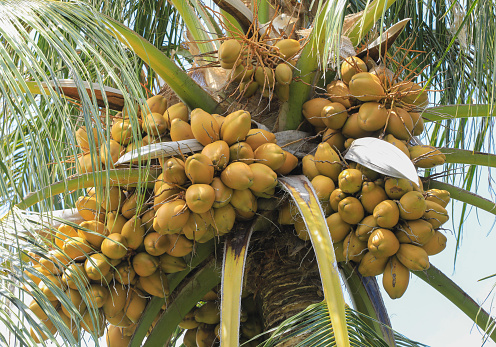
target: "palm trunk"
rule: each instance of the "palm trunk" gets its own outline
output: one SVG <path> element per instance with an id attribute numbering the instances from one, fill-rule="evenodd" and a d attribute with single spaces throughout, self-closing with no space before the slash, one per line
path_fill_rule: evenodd
<path id="1" fill-rule="evenodd" d="M 253 293 L 259 307 L 264 326 L 264 331 L 276 327 L 283 321 L 300 312 L 310 305 L 323 301 L 323 295 L 320 277 L 314 254 L 309 243 L 303 242 L 289 231 L 283 233 L 276 230 L 269 237 L 265 236 L 253 240 L 247 262 L 246 290 Z M 296 341 L 291 339 L 286 346 L 294 346 Z"/>

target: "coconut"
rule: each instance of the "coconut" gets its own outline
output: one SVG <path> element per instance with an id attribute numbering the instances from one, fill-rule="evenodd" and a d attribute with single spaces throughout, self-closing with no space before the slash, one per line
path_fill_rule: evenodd
<path id="1" fill-rule="evenodd" d="M 372 252 L 367 252 L 362 259 L 358 268 L 360 274 L 365 277 L 373 276 L 377 276 L 383 273 L 389 260 L 389 257 L 376 257 Z"/>
<path id="2" fill-rule="evenodd" d="M 341 78 L 347 85 L 350 81 L 354 75 L 360 72 L 364 72 L 368 71 L 366 64 L 359 58 L 355 56 L 351 56 L 344 60 L 341 66 L 340 73 L 341 71 Z"/>
<path id="3" fill-rule="evenodd" d="M 379 228 L 376 221 L 375 217 L 372 215 L 368 215 L 370 216 L 367 216 L 359 222 L 356 228 L 355 233 L 358 238 L 362 241 L 368 241 L 369 238 L 372 232 L 378 228 Z"/>
<path id="4" fill-rule="evenodd" d="M 373 215 L 376 219 L 378 226 L 385 228 L 392 228 L 398 223 L 399 219 L 399 209 L 396 203 L 392 200 L 385 200 L 380 203 L 374 208 Z"/>
<path id="5" fill-rule="evenodd" d="M 339 202 L 338 207 L 338 212 L 341 217 L 346 223 L 351 224 L 356 224 L 361 221 L 364 217 L 364 210 L 362 205 L 359 200 L 353 197 L 347 197 Z"/>
<path id="6" fill-rule="evenodd" d="M 366 131 L 375 131 L 380 130 L 384 128 L 388 119 L 388 112 L 384 106 L 376 102 L 367 102 L 360 106 L 358 114 L 358 126 L 362 129 Z"/>
<path id="7" fill-rule="evenodd" d="M 378 228 L 373 231 L 370 236 L 368 240 L 368 247 L 369 251 L 375 256 L 379 258 L 383 257 L 387 258 L 393 255 L 399 250 L 400 244 L 398 240 L 393 232 L 387 229 L 382 228 Z"/>
<path id="8" fill-rule="evenodd" d="M 322 120 L 327 127 L 331 129 L 341 129 L 344 125 L 349 116 L 345 107 L 341 103 L 333 102 L 323 107 L 321 112 L 321 116 Z"/>
<path id="9" fill-rule="evenodd" d="M 330 233 L 333 243 L 343 241 L 348 234 L 350 233 L 351 229 L 351 225 L 345 222 L 341 217 L 339 213 L 335 213 L 327 217 L 326 220 Z"/>
<path id="10" fill-rule="evenodd" d="M 190 123 L 193 134 L 198 141 L 204 146 L 208 144 L 219 140 L 220 131 L 218 123 L 212 115 L 196 107 L 191 113 L 191 119 Z"/>
<path id="11" fill-rule="evenodd" d="M 170 136 L 172 141 L 178 141 L 190 139 L 194 139 L 195 138 L 190 124 L 188 122 L 181 119 L 173 119 L 170 126 Z"/>
<path id="12" fill-rule="evenodd" d="M 344 193 L 353 194 L 361 190 L 363 180 L 361 171 L 356 169 L 346 169 L 341 172 L 338 177 L 338 181 L 339 187 Z"/>
<path id="13" fill-rule="evenodd" d="M 401 243 L 412 243 L 421 246 L 427 243 L 433 236 L 435 232 L 430 223 L 422 219 L 406 221 L 400 224 L 397 229 L 396 236 Z"/>
<path id="14" fill-rule="evenodd" d="M 397 258 L 396 256 L 392 256 L 389 260 L 384 271 L 383 276 L 383 286 L 385 290 L 392 299 L 396 299 L 401 297 L 405 292 L 408 286 L 409 282 L 410 273 L 409 269 L 402 264 Z"/>
<path id="15" fill-rule="evenodd" d="M 422 217 L 425 211 L 427 205 L 425 200 L 423 196 L 420 192 L 415 191 L 411 191 L 403 195 L 399 201 L 399 205 L 400 217 L 405 220 L 414 220 L 418 219 Z"/>

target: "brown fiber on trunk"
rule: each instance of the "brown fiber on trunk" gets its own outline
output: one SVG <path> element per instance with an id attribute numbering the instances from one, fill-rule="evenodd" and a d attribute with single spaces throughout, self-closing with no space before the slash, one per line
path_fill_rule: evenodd
<path id="1" fill-rule="evenodd" d="M 259 304 L 264 323 L 264 330 L 278 326 L 281 322 L 300 312 L 310 305 L 323 301 L 323 295 L 319 272 L 313 251 L 309 242 L 305 243 L 296 237 L 290 228 L 285 230 L 271 232 L 269 237 L 256 235 L 268 232 L 259 232 L 254 234 L 247 260 L 246 283 L 246 289 L 254 294 L 255 298 Z"/>

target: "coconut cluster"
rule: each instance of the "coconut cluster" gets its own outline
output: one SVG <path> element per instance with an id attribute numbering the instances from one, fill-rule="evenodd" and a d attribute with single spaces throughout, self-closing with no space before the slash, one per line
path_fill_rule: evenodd
<path id="1" fill-rule="evenodd" d="M 107 336 L 108 344 L 126 345 L 132 335 L 149 299 L 153 296 L 167 298 L 169 291 L 167 274 L 184 270 L 186 266 L 185 256 L 191 253 L 195 242 L 203 243 L 231 232 L 236 220 L 246 220 L 254 217 L 257 211 L 257 199 L 273 197 L 278 174 L 289 174 L 298 164 L 297 158 L 277 145 L 275 134 L 262 129 L 253 129 L 250 114 L 240 109 L 225 116 L 212 115 L 200 109 L 191 112 L 181 103 L 168 107 L 164 97 L 156 96 L 147 101 L 151 113 L 141 116 L 139 120 L 143 133 L 139 141 L 134 140 L 126 117 L 117 117 L 111 129 L 112 139 L 106 144 L 95 143 L 102 164 L 114 166 L 121 154 L 143 144 L 146 137 L 148 143 L 170 139 L 174 141 L 196 139 L 204 146 L 201 152 L 160 158 L 156 164 L 163 168 L 152 189 L 140 189 L 102 186 L 89 188 L 76 202 L 76 207 L 83 220 L 78 226 L 61 225 L 54 236 L 54 245 L 46 258 L 35 257 L 35 268 L 47 277 L 42 279 L 26 272 L 52 302 L 63 321 L 77 333 L 76 321 L 87 331 L 101 337 L 108 323 Z M 30 308 L 53 333 L 54 325 L 37 302 L 33 301 Z M 77 141 L 88 152 L 88 134 L 84 128 L 78 130 Z M 78 309 L 78 314 L 65 308 L 58 299 L 72 302 Z M 53 285 L 65 292 L 67 298 L 61 299 L 52 292 Z M 194 315 L 199 317 L 208 309 L 217 305 L 208 302 Z M 197 336 L 204 336 L 203 331 L 213 327 L 197 327 Z M 80 165 L 80 171 L 89 172 L 92 166 Z M 33 330 L 33 335 L 38 340 L 48 338 L 40 332 L 38 337 Z M 214 324 L 199 318 L 195 318 L 199 324 Z M 107 152 L 110 143 L 111 153 Z"/>
<path id="2" fill-rule="evenodd" d="M 431 189 L 424 192 L 421 187 L 406 179 L 389 177 L 385 177 L 353 163 L 343 171 L 340 160 L 317 160 L 323 156 L 327 158 L 337 155 L 327 143 L 321 143 L 315 155 L 315 161 L 309 159 L 303 163 L 304 172 L 311 181 L 324 211 L 331 238 L 335 245 L 337 261 L 351 261 L 358 264 L 358 270 L 362 276 L 375 276 L 383 274 L 383 286 L 392 299 L 401 297 L 407 289 L 409 278 L 409 271 L 419 271 L 428 269 L 430 265 L 428 257 L 440 253 L 446 247 L 446 237 L 441 231 L 441 226 L 450 218 L 445 208 L 451 196 L 446 190 Z M 304 240 L 308 240 L 309 236 L 304 224 L 289 203 L 280 210 L 279 224 L 293 224 L 298 236 Z"/>
<path id="3" fill-rule="evenodd" d="M 367 60 L 370 67 L 358 57 L 350 57 L 341 64 L 341 79 L 334 81 L 327 85 L 325 97 L 311 99 L 304 104 L 302 112 L 307 121 L 314 126 L 316 132 L 322 133 L 323 141 L 328 143 L 335 149 L 342 152 L 351 145 L 354 139 L 365 137 L 379 137 L 393 144 L 399 148 L 410 158 L 411 154 L 408 148 L 412 137 L 422 134 L 424 126 L 420 113 L 427 104 L 427 91 L 422 91 L 422 87 L 411 81 L 399 81 L 391 70 L 383 66 L 376 66 L 371 60 Z M 434 165 L 441 165 L 442 163 L 437 157 Z M 436 151 L 436 148 L 431 148 L 425 152 Z"/>
<path id="4" fill-rule="evenodd" d="M 181 322 L 179 323 L 179 327 L 186 330 L 183 341 L 183 344 L 187 347 L 204 347 L 217 346 L 220 340 L 220 305 L 218 287 L 208 293 L 202 298 L 200 303 L 187 313 Z M 263 327 L 262 322 L 257 314 L 257 310 L 252 295 L 244 295 L 241 304 L 240 327 L 240 345 L 262 333 Z M 252 341 L 245 346 L 257 346 L 258 342 Z"/>
<path id="5" fill-rule="evenodd" d="M 222 43 L 219 49 L 219 61 L 222 68 L 231 70 L 230 77 L 230 81 L 239 84 L 238 88 L 239 96 L 247 98 L 252 97 L 258 90 L 262 96 L 268 98 L 275 96 L 283 102 L 289 100 L 289 85 L 293 78 L 293 71 L 296 61 L 294 58 L 301 49 L 299 41 L 292 39 L 281 39 L 272 45 L 267 42 L 257 42 L 256 44 L 235 39 L 228 39 Z"/>
<path id="6" fill-rule="evenodd" d="M 302 159 L 302 171 L 311 181 L 325 213 L 332 240 L 336 247 L 336 253 L 339 261 L 351 261 L 358 264 L 357 270 L 364 276 L 375 276 L 383 274 L 383 286 L 392 299 L 401 297 L 408 286 L 409 271 L 420 271 L 429 268 L 429 256 L 437 254 L 445 248 L 446 240 L 440 228 L 449 218 L 445 208 L 450 198 L 449 191 L 433 189 L 424 192 L 421 181 L 414 182 L 401 178 L 387 177 L 359 164 L 342 162 L 342 153 L 355 139 L 365 137 L 378 137 L 396 146 L 419 168 L 431 168 L 445 163 L 445 156 L 435 147 L 416 144 L 411 138 L 422 134 L 424 127 L 419 113 L 427 101 L 427 96 L 418 85 L 412 82 L 398 82 L 391 71 L 384 67 L 369 68 L 361 59 L 352 56 L 341 65 L 341 79 L 327 85 L 327 98 L 317 98 L 304 103 L 303 116 L 324 136 L 314 155 L 310 154 Z M 307 240 L 309 236 L 303 221 L 287 203 L 280 212 L 279 219 L 280 224 L 293 224 L 300 239 Z"/>
<path id="7" fill-rule="evenodd" d="M 97 336 L 102 336 L 108 323 L 107 336 L 108 345 L 124 345 L 128 343 L 151 296 L 166 297 L 169 293 L 167 275 L 186 269 L 186 263 L 183 257 L 193 250 L 193 242 L 181 235 L 162 235 L 153 231 L 149 213 L 137 214 L 139 210 L 135 192 L 124 191 L 117 187 L 102 191 L 95 188 L 88 189 L 86 195 L 79 198 L 76 203 L 80 216 L 85 220 L 76 227 L 64 224 L 59 227 L 54 237 L 55 245 L 45 258 L 37 258 L 34 267 L 47 278 L 38 278 L 27 272 L 56 309 L 62 320 L 74 333 L 77 338 L 79 324 L 85 330 Z M 29 307 L 52 333 L 56 332 L 53 324 L 35 299 Z M 63 301 L 68 299 L 77 309 L 77 313 L 64 306 Z M 65 293 L 65 297 L 56 296 L 52 289 L 53 285 Z M 32 330 L 32 335 L 37 341 L 48 338 L 42 333 L 38 337 Z"/>

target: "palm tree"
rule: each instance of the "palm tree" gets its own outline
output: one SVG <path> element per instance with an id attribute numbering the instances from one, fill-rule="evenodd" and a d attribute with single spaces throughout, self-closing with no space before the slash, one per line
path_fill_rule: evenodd
<path id="1" fill-rule="evenodd" d="M 428 169 L 422 172 L 424 187 L 445 189 L 464 206 L 459 221 L 464 221 L 470 205 L 494 213 L 494 202 L 469 192 L 479 182 L 481 166 L 494 167 L 495 161 L 491 150 L 494 91 L 496 12 L 490 1 L 413 3 L 408 1 L 253 1 L 225 0 L 206 5 L 196 0 L 56 2 L 11 0 L 0 3 L 0 62 L 2 66 L 2 130 L 0 150 L 2 225 L 1 260 L 2 306 L 0 317 L 9 333 L 1 337 L 6 345 L 35 345 L 28 326 L 37 328 L 59 344 L 82 345 L 84 338 L 69 328 L 51 303 L 30 277 L 48 278 L 30 265 L 32 258 L 47 258 L 46 252 L 54 247 L 48 225 L 62 222 L 76 226 L 72 216 L 58 212 L 73 207 L 83 189 L 111 182 L 141 191 L 153 185 L 158 173 L 152 161 L 113 170 L 102 170 L 102 164 L 92 161 L 93 172 L 76 174 L 75 167 L 81 152 L 74 131 L 80 127 L 95 128 L 97 137 L 105 144 L 110 137 L 110 126 L 117 111 L 128 112 L 133 136 L 142 139 L 136 114 L 146 111 L 145 99 L 160 92 L 171 101 L 179 99 L 191 109 L 200 108 L 214 114 L 247 107 L 256 120 L 279 131 L 296 130 L 303 121 L 301 109 L 306 101 L 318 94 L 335 76 L 344 53 L 385 49 L 382 60 L 407 77 L 431 89 L 430 104 L 422 115 L 429 131 L 420 140 L 440 148 L 447 158 L 442 171 Z M 175 345 L 183 331 L 177 324 L 207 293 L 221 284 L 222 346 L 233 346 L 238 343 L 242 288 L 256 294 L 252 309 L 264 319 L 260 332 L 277 328 L 265 345 L 343 346 L 352 345 L 419 345 L 389 330 L 389 320 L 374 278 L 362 278 L 351 263 L 338 262 L 319 203 L 303 178 L 279 178 L 281 190 L 292 197 L 304 219 L 312 242 L 305 243 L 294 236 L 294 229 L 281 226 L 274 221 L 275 200 L 267 200 L 258 217 L 236 224 L 236 231 L 225 237 L 196 245 L 194 255 L 187 258 L 188 269 L 168 276 L 171 294 L 162 313 L 163 298 L 151 297 L 132 338 L 131 346 Z M 223 87 L 226 77 L 216 61 L 222 38 L 231 37 L 268 41 L 299 33 L 305 44 L 297 63 L 286 102 L 237 98 L 233 86 Z M 428 270 L 413 272 L 454 303 L 495 340 L 492 318 L 433 265 Z M 56 341 L 49 329 L 35 319 L 25 302 L 31 294 L 62 336 Z M 49 288 L 78 322 L 83 317 L 61 288 Z M 289 20 L 291 30 L 261 39 L 265 24 L 271 22 L 276 32 L 278 21 Z M 352 295 L 354 310 L 345 307 L 338 268 Z M 384 30 L 409 17 L 403 26 L 384 35 Z M 463 234 L 462 226 L 456 233 L 457 246 Z M 90 294 L 83 284 L 77 288 L 85 296 Z M 91 320 L 98 320 L 98 310 L 90 311 Z M 366 47 L 378 36 L 380 44 Z M 91 144 L 90 154 L 97 149 Z"/>

